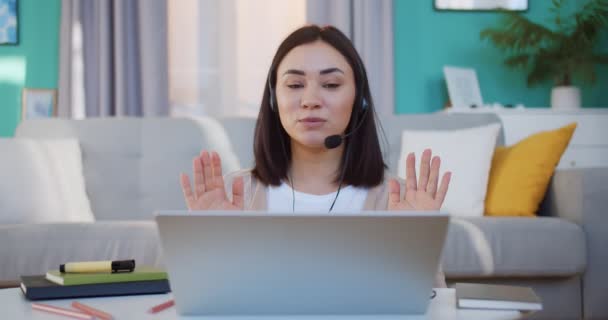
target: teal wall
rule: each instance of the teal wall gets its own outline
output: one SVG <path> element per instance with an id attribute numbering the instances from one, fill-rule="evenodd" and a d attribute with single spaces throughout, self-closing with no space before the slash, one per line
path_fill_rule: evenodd
<path id="1" fill-rule="evenodd" d="M 0 136 L 12 136 L 21 116 L 21 92 L 23 87 L 40 88 L 57 88 L 58 80 L 58 62 L 59 32 L 61 5 L 61 0 L 18 0 L 18 27 L 19 41 L 18 45 L 0 45 Z"/>
<path id="2" fill-rule="evenodd" d="M 549 107 L 551 84 L 530 88 L 526 87 L 526 72 L 520 69 L 514 70 L 506 68 L 503 64 L 504 54 L 487 41 L 481 42 L 479 38 L 480 30 L 497 24 L 501 16 L 494 12 L 469 12 L 435 11 L 433 7 L 433 0 L 394 0 L 395 75 L 396 113 L 417 113 L 432 112 L 441 109 L 448 99 L 447 91 L 443 77 L 443 65 L 470 67 L 476 69 L 484 103 L 523 104 L 530 107 Z M 582 87 L 582 103 L 584 107 L 608 107 L 608 65 L 598 68 L 599 81 L 593 86 Z M 551 6 L 551 0 L 529 0 L 529 10 L 524 14 L 534 21 L 548 25 L 552 16 L 548 10 Z M 571 0 L 567 12 L 584 2 L 579 0 Z M 608 36 L 604 36 L 600 46 L 608 52 Z"/>

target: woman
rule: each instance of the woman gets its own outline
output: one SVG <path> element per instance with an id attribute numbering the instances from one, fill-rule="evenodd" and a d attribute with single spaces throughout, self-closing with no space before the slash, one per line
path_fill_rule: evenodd
<path id="1" fill-rule="evenodd" d="M 255 165 L 253 169 L 236 172 L 223 177 L 218 153 L 203 151 L 193 161 L 194 189 L 186 173 L 181 175 L 181 183 L 187 205 L 190 210 L 254 210 L 306 212 L 381 210 L 439 210 L 447 192 L 451 173 L 446 172 L 439 183 L 440 158 L 433 156 L 428 149 L 423 152 L 418 180 L 415 171 L 415 156 L 412 152 L 406 157 L 406 183 L 395 178 L 387 178 L 376 129 L 374 108 L 363 63 L 349 39 L 337 29 L 331 26 L 323 27 L 313 25 L 303 27 L 290 34 L 280 45 L 271 65 L 256 126 L 254 140 Z M 445 281 L 440 270 L 434 286 L 445 287 Z"/>

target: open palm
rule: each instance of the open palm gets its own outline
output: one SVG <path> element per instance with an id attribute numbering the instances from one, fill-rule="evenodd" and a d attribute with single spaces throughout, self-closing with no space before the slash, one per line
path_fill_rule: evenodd
<path id="1" fill-rule="evenodd" d="M 406 162 L 406 181 L 405 185 L 406 189 L 403 197 L 400 196 L 401 192 L 399 183 L 396 179 L 392 179 L 389 184 L 388 210 L 410 210 L 435 211 L 440 209 L 446 196 L 451 176 L 451 172 L 445 172 L 438 186 L 440 163 L 440 157 L 436 156 L 431 159 L 432 153 L 431 149 L 427 149 L 422 153 L 420 168 L 420 179 L 417 181 L 415 166 L 416 161 L 414 153 L 410 153 L 407 157 Z"/>
<path id="2" fill-rule="evenodd" d="M 182 173 L 180 178 L 185 200 L 189 210 L 243 210 L 243 193 L 244 189 L 242 177 L 236 178 L 232 185 L 232 202 L 228 198 L 224 186 L 224 180 L 222 174 L 220 157 L 215 151 L 210 154 L 204 149 L 199 156 L 193 159 L 194 191 L 191 185 L 188 175 Z"/>

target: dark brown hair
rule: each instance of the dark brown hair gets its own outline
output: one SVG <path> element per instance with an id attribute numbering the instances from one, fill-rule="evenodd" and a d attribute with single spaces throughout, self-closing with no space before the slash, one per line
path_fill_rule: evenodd
<path id="1" fill-rule="evenodd" d="M 343 184 L 359 187 L 371 187 L 379 185 L 384 180 L 384 171 L 386 167 L 383 160 L 376 128 L 376 115 L 370 92 L 366 73 L 362 60 L 351 42 L 343 33 L 333 26 L 322 27 L 315 25 L 309 25 L 300 28 L 289 35 L 280 45 L 272 61 L 264 91 L 260 109 L 256 124 L 254 140 L 254 147 L 255 165 L 252 173 L 258 180 L 267 185 L 280 185 L 282 180 L 286 180 L 291 159 L 291 152 L 290 137 L 282 126 L 278 113 L 278 107 L 275 100 L 272 108 L 270 100 L 276 85 L 276 74 L 278 66 L 286 55 L 294 48 L 298 46 L 320 40 L 330 45 L 343 55 L 352 69 L 355 76 L 356 96 L 346 133 L 354 133 L 344 139 L 345 146 L 339 170 L 336 175 L 335 183 L 339 182 L 340 171 L 344 170 Z M 367 103 L 366 110 L 362 107 L 364 99 Z M 361 125 L 356 131 L 352 131 L 357 125 Z"/>

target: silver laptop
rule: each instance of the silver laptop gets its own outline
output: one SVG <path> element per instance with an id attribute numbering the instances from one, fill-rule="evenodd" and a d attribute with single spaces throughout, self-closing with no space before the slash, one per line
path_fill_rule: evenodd
<path id="1" fill-rule="evenodd" d="M 424 314 L 428 306 L 449 222 L 448 216 L 434 212 L 366 212 L 354 214 L 273 214 L 262 212 L 195 211 L 163 211 L 156 215 L 164 258 L 178 313 L 184 315 L 401 315 Z"/>

